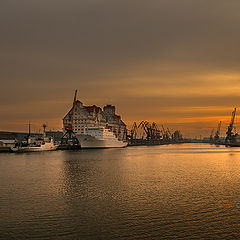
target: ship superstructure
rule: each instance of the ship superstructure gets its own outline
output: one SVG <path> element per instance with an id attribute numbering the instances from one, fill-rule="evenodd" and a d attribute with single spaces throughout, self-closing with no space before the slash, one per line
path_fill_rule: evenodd
<path id="1" fill-rule="evenodd" d="M 84 134 L 82 134 L 76 135 L 82 148 L 119 148 L 127 146 L 127 142 L 120 140 L 117 138 L 117 134 L 112 132 L 110 129 L 100 126 L 95 126 L 91 127 L 86 127 L 84 130 Z"/>
<path id="2" fill-rule="evenodd" d="M 45 124 L 42 125 L 44 129 L 43 136 L 41 137 L 35 137 L 31 136 L 30 129 L 30 121 L 29 124 L 29 133 L 25 141 L 20 141 L 15 143 L 15 146 L 11 148 L 11 151 L 16 152 L 31 152 L 48 151 L 52 151 L 57 149 L 58 145 L 57 146 L 54 142 L 54 139 L 51 137 L 47 137 L 46 134 L 46 129 L 47 125 Z"/>

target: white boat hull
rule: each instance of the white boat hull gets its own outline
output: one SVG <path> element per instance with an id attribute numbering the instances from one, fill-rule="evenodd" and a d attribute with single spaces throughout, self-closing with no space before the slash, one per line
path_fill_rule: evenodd
<path id="1" fill-rule="evenodd" d="M 53 151 L 57 149 L 57 145 L 53 146 L 41 147 L 13 147 L 10 149 L 14 152 L 33 152 L 48 151 Z"/>
<path id="2" fill-rule="evenodd" d="M 88 135 L 85 135 L 81 134 L 83 135 L 78 135 L 76 136 L 78 139 L 81 146 L 81 148 L 122 148 L 127 146 L 127 143 L 119 140 L 117 138 L 112 140 L 100 139 L 98 139 L 92 136 Z"/>

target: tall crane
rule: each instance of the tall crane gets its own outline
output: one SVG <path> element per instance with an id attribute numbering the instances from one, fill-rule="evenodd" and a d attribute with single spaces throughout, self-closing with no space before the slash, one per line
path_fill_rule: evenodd
<path id="1" fill-rule="evenodd" d="M 167 131 L 169 135 L 170 138 L 172 138 L 172 135 L 168 127 L 167 126 Z"/>
<path id="2" fill-rule="evenodd" d="M 215 128 L 213 128 L 210 135 L 210 141 L 212 142 L 213 141 L 214 129 Z"/>
<path id="3" fill-rule="evenodd" d="M 221 120 L 218 124 L 217 130 L 215 134 L 214 139 L 215 143 L 217 141 L 219 141 L 220 136 L 221 122 L 222 124 Z"/>
<path id="4" fill-rule="evenodd" d="M 46 137 L 46 130 L 47 124 L 45 123 L 42 124 L 43 130 L 43 137 Z"/>
<path id="5" fill-rule="evenodd" d="M 131 136 L 130 134 L 131 139 L 136 139 L 137 135 L 137 125 L 135 121 L 130 132 Z"/>
<path id="6" fill-rule="evenodd" d="M 178 130 L 177 130 L 173 132 L 172 136 L 172 140 L 176 141 L 174 142 L 179 142 L 183 140 L 183 137 L 180 131 Z"/>
<path id="7" fill-rule="evenodd" d="M 166 131 L 163 125 L 162 125 L 163 139 L 166 140 L 170 140 L 171 135 L 170 137 L 169 133 L 171 131 Z"/>
<path id="8" fill-rule="evenodd" d="M 138 128 L 142 127 L 145 132 L 147 136 L 146 137 L 148 141 L 151 137 L 151 127 L 150 123 L 146 121 L 142 121 L 138 126 Z"/>
<path id="9" fill-rule="evenodd" d="M 77 90 L 75 90 L 75 92 L 73 102 L 73 106 L 70 112 L 69 113 L 67 126 L 65 126 L 65 133 L 62 138 L 61 140 L 61 144 L 66 143 L 70 145 L 77 145 L 79 143 L 77 137 L 76 139 L 75 134 L 73 130 L 73 124 L 75 116 L 76 109 L 77 103 L 76 105 L 77 99 Z"/>
<path id="10" fill-rule="evenodd" d="M 161 137 L 161 132 L 158 127 L 156 123 L 154 121 L 151 126 L 152 132 L 152 136 L 156 139 L 160 139 Z"/>
<path id="11" fill-rule="evenodd" d="M 233 131 L 232 133 L 235 118 L 236 114 L 236 107 L 235 107 L 233 112 L 232 113 L 232 117 L 230 123 L 228 127 L 228 129 L 226 133 L 227 137 L 226 135 L 225 141 L 227 142 L 231 141 L 233 135 Z"/>

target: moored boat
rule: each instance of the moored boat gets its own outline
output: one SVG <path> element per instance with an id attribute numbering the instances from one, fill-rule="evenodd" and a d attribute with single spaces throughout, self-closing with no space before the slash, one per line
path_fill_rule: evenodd
<path id="1" fill-rule="evenodd" d="M 14 152 L 30 152 L 49 151 L 53 151 L 57 149 L 58 145 L 54 143 L 54 141 L 52 137 L 47 137 L 46 134 L 46 124 L 43 124 L 43 129 L 44 129 L 43 133 L 43 137 L 37 137 L 39 138 L 33 137 L 31 136 L 30 129 L 30 122 L 29 124 L 29 133 L 27 138 L 26 141 L 18 142 L 16 142 L 15 146 L 11 148 L 11 151 Z"/>
<path id="2" fill-rule="evenodd" d="M 11 151 L 16 152 L 31 152 L 48 151 L 52 151 L 57 149 L 58 145 L 55 145 L 53 139 L 54 138 L 44 138 L 43 140 L 39 141 L 34 141 L 33 143 L 29 144 L 23 144 L 19 143 L 15 146 L 11 148 Z"/>
<path id="3" fill-rule="evenodd" d="M 226 144 L 226 146 L 235 147 L 240 147 L 240 135 L 236 133 L 237 134 L 232 135 L 231 137 L 231 141 L 226 142 L 225 146 Z"/>
<path id="4" fill-rule="evenodd" d="M 80 134 L 76 136 L 78 139 L 81 146 L 81 148 L 120 148 L 125 147 L 127 146 L 127 142 L 122 141 L 117 138 L 116 134 L 109 129 L 101 126 L 96 126 L 92 127 L 86 127 L 84 130 L 84 134 Z"/>

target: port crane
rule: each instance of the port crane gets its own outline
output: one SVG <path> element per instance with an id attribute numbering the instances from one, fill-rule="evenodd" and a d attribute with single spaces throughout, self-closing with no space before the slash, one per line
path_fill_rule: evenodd
<path id="1" fill-rule="evenodd" d="M 231 141 L 233 136 L 233 131 L 232 133 L 235 118 L 236 114 L 236 107 L 235 107 L 233 112 L 232 113 L 232 117 L 226 133 L 227 137 L 226 135 L 225 141 L 227 142 L 230 142 Z"/>
<path id="2" fill-rule="evenodd" d="M 140 127 L 142 129 L 144 134 L 145 134 L 147 142 L 149 141 L 149 143 L 159 143 L 163 141 L 170 142 L 172 141 L 177 142 L 181 142 L 183 139 L 183 137 L 180 131 L 179 130 L 175 130 L 172 134 L 167 126 L 165 129 L 163 125 L 161 125 L 161 130 L 155 122 L 150 123 L 150 122 L 144 120 L 139 123 L 138 125 L 135 121 L 134 123 L 129 131 L 128 139 L 131 141 L 132 140 L 139 140 L 140 142 L 140 139 L 137 139 L 137 131 Z"/>
<path id="3" fill-rule="evenodd" d="M 165 130 L 164 126 L 162 125 L 163 139 L 168 141 L 169 139 L 170 141 L 171 135 L 171 134 L 168 128 L 168 130 Z"/>
<path id="4" fill-rule="evenodd" d="M 138 129 L 137 124 L 135 121 L 131 129 L 130 134 L 130 138 L 132 139 L 136 139 L 137 135 L 137 127 Z"/>
<path id="5" fill-rule="evenodd" d="M 139 125 L 138 126 L 139 129 L 140 127 L 143 128 L 143 129 L 146 134 L 146 137 L 148 141 L 151 137 L 151 126 L 149 122 L 145 121 L 141 121 Z"/>
<path id="6" fill-rule="evenodd" d="M 46 137 L 46 132 L 47 124 L 45 123 L 42 124 L 43 130 L 43 137 Z"/>
<path id="7" fill-rule="evenodd" d="M 222 122 L 220 121 L 218 124 L 217 130 L 215 134 L 214 139 L 215 142 L 219 141 L 220 135 L 220 131 Z"/>
<path id="8" fill-rule="evenodd" d="M 209 140 L 210 138 L 210 141 L 213 141 L 214 129 L 214 127 L 211 132 L 210 136 Z"/>
<path id="9" fill-rule="evenodd" d="M 183 139 L 183 137 L 180 131 L 178 130 L 174 131 L 174 133 L 172 135 L 172 140 L 174 140 L 176 142 L 182 141 Z"/>
<path id="10" fill-rule="evenodd" d="M 161 134 L 161 130 L 160 130 L 155 122 L 152 123 L 152 124 L 147 121 L 142 121 L 138 126 L 138 128 L 143 128 L 143 129 L 146 134 L 147 141 L 148 140 L 160 140 L 162 138 Z"/>
<path id="11" fill-rule="evenodd" d="M 73 102 L 73 106 L 69 114 L 69 116 L 67 126 L 65 126 L 65 133 L 62 138 L 61 140 L 61 144 L 76 145 L 78 145 L 79 142 L 75 135 L 73 127 L 73 123 L 75 116 L 76 109 L 77 103 L 76 105 L 77 99 L 76 101 L 77 95 L 77 90 L 75 90 L 75 92 Z"/>
<path id="12" fill-rule="evenodd" d="M 167 126 L 167 131 L 169 138 L 172 138 L 172 135 L 168 127 Z"/>
<path id="13" fill-rule="evenodd" d="M 156 123 L 154 121 L 151 126 L 152 132 L 152 137 L 156 139 L 160 139 L 161 137 L 161 132 L 158 127 Z"/>

